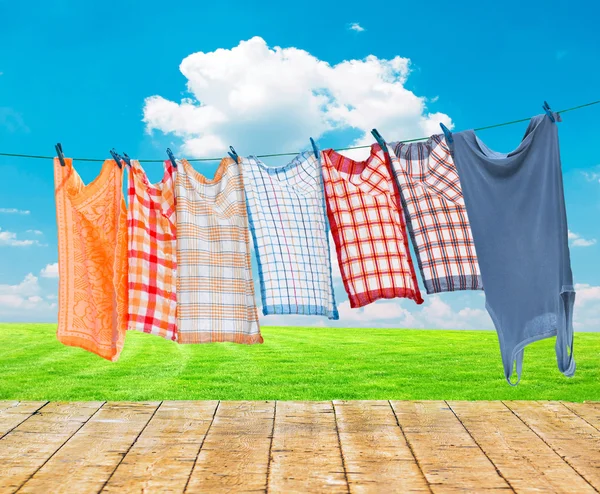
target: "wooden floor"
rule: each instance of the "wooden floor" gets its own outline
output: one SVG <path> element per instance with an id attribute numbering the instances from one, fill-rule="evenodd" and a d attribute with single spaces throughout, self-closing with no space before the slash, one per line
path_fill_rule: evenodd
<path id="1" fill-rule="evenodd" d="M 385 492 L 551 492 L 586 493 L 600 490 L 600 403 L 526 402 L 446 402 L 442 401 L 224 402 L 209 401 L 119 402 L 0 402 L 0 493 L 159 492 Z"/>

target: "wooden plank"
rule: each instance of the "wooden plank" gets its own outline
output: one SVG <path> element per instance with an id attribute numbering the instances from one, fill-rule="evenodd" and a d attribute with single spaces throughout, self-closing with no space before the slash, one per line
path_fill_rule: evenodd
<path id="1" fill-rule="evenodd" d="M 470 434 L 500 471 L 516 492 L 592 493 L 596 491 L 501 402 L 477 402 L 453 401 L 448 403 Z"/>
<path id="2" fill-rule="evenodd" d="M 0 438 L 4 437 L 9 432 L 27 419 L 41 408 L 48 402 L 44 401 L 34 401 L 12 402 L 4 401 L 0 407 Z"/>
<path id="3" fill-rule="evenodd" d="M 348 492 L 349 487 L 346 478 L 338 437 L 332 402 L 278 402 L 277 406 L 270 465 L 269 484 L 269 491 L 290 493 L 297 492 Z"/>
<path id="4" fill-rule="evenodd" d="M 12 408 L 18 405 L 20 401 L 15 400 L 11 401 L 7 400 L 4 400 L 0 401 L 0 413 L 7 409 Z"/>
<path id="5" fill-rule="evenodd" d="M 536 402 L 510 401 L 504 403 L 547 444 L 567 462 L 588 482 L 596 489 L 600 489 L 600 432 L 559 402 Z"/>
<path id="6" fill-rule="evenodd" d="M 50 492 L 54 493 L 91 492 L 100 491 L 156 410 L 160 402 L 130 403 L 124 402 L 114 403 L 108 402 L 29 480 L 25 484 L 19 492 L 28 493 Z"/>
<path id="7" fill-rule="evenodd" d="M 110 403 L 101 408 L 101 403 L 57 403 L 4 401 L 0 403 L 0 423 L 10 430 L 0 441 L 0 492 L 99 492 L 182 492 L 187 485 L 189 492 L 265 491 L 267 484 L 271 492 L 401 492 L 430 490 L 434 492 L 510 490 L 509 484 L 518 492 L 592 492 L 600 487 L 600 403 L 516 402 L 449 402 L 452 410 L 443 402 L 392 402 L 396 417 L 386 402 L 221 402 L 210 428 L 216 402 L 164 402 L 156 412 L 158 403 Z"/>
<path id="8" fill-rule="evenodd" d="M 579 416 L 587 422 L 598 430 L 600 430 L 600 402 L 572 403 L 563 402 L 561 403 L 574 413 Z"/>
<path id="9" fill-rule="evenodd" d="M 264 492 L 266 487 L 269 457 L 275 410 L 275 401 L 256 401 L 254 402 L 220 402 L 213 423 L 208 432 L 189 481 L 188 492 Z"/>
<path id="10" fill-rule="evenodd" d="M 64 403 L 54 402 L 48 404 L 1 439 L 0 446 L 0 493 L 14 492 L 42 466 L 101 406 L 103 402 L 83 403 Z M 37 405 L 33 405 L 30 411 L 34 410 Z"/>
<path id="11" fill-rule="evenodd" d="M 183 492 L 199 452 L 202 443 L 212 421 L 218 401 L 164 401 L 154 416 L 108 482 L 102 492 Z"/>
<path id="12" fill-rule="evenodd" d="M 410 402 L 392 401 L 391 403 L 400 424 L 422 470 L 433 492 L 476 492 L 481 493 L 502 490 L 511 491 L 510 487 L 466 431 L 444 401 L 422 401 Z"/>
<path id="13" fill-rule="evenodd" d="M 388 401 L 333 401 L 342 451 L 345 462 L 350 492 L 362 493 L 375 492 L 430 492 L 428 485 L 413 456 L 400 428 L 397 423 L 396 418 Z"/>

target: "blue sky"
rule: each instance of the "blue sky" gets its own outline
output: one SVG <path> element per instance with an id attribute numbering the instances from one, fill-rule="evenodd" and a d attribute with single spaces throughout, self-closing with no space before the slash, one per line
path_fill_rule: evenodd
<path id="1" fill-rule="evenodd" d="M 363 130 L 376 126 L 389 141 L 419 137 L 434 128 L 435 118 L 450 120 L 457 131 L 539 114 L 543 100 L 560 109 L 600 99 L 600 37 L 596 25 L 600 10 L 597 2 L 584 2 L 577 8 L 565 2 L 502 2 L 491 9 L 481 2 L 427 2 L 382 2 L 368 9 L 363 2 L 347 1 L 341 10 L 337 2 L 261 3 L 237 2 L 40 2 L 32 3 L 0 1 L 0 18 L 7 19 L 0 32 L 0 152 L 51 155 L 55 143 L 61 141 L 67 156 L 106 158 L 112 146 L 137 158 L 165 158 L 164 148 L 171 146 L 181 157 L 225 155 L 228 144 L 233 144 L 241 155 L 300 150 L 313 135 L 323 148 L 370 142 Z M 55 320 L 57 283 L 52 266 L 58 260 L 51 161 L 0 157 L 0 320 Z M 571 243 L 571 258 L 579 295 L 575 315 L 578 330 L 600 329 L 600 193 L 600 150 L 596 144 L 600 120 L 599 105 L 565 114 L 559 129 Z M 382 302 L 362 311 L 343 310 L 340 325 L 441 327 L 490 327 L 480 293 L 466 292 L 427 298 L 423 307 L 407 301 Z M 506 152 L 516 147 L 527 124 L 519 124 L 478 134 L 491 148 Z M 338 105 L 327 114 L 309 111 L 298 105 L 317 86 Z M 329 324 L 316 318 L 270 318 L 263 318 L 263 324 Z M 389 102 L 370 83 L 393 72 Z M 186 122 L 184 112 L 205 96 L 213 112 L 205 117 L 194 111 Z M 74 163 L 86 182 L 99 171 L 99 163 Z M 197 166 L 206 175 L 213 175 L 217 163 L 204 163 Z M 159 179 L 161 165 L 146 165 L 151 179 Z M 342 286 L 336 282 L 336 296 L 342 305 L 347 300 Z M 276 46 L 287 50 L 285 63 L 273 51 Z M 253 80 L 236 84 L 248 71 L 251 63 Z M 188 57 L 199 52 L 211 54 L 210 58 Z M 183 75 L 179 64 L 188 61 Z M 192 98 L 187 108 L 181 98 Z M 205 74 L 221 74 L 213 80 Z"/>

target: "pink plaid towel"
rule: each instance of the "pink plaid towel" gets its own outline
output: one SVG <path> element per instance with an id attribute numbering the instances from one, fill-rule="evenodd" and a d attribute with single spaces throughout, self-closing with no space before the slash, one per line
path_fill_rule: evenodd
<path id="1" fill-rule="evenodd" d="M 323 151 L 323 173 L 329 221 L 337 252 L 338 260 L 345 288 L 352 308 L 364 306 L 378 299 L 400 297 L 412 299 L 418 304 L 423 303 L 409 251 L 405 225 L 397 190 L 383 151 L 378 144 L 372 144 L 370 157 L 364 162 L 354 161 L 330 149 Z"/>
<path id="2" fill-rule="evenodd" d="M 127 168 L 128 176 L 128 195 L 129 205 L 127 217 L 128 227 L 128 255 L 129 261 L 128 282 L 129 294 L 128 317 L 128 329 L 157 335 L 173 341 L 177 341 L 176 298 L 176 230 L 175 171 L 169 159 L 164 162 L 164 177 L 158 184 L 150 184 L 145 172 L 137 161 L 133 160 Z"/>
<path id="3" fill-rule="evenodd" d="M 449 291 L 483 289 L 476 253 L 458 174 L 449 149 L 442 135 L 435 135 L 426 141 L 406 144 L 399 142 L 390 144 L 398 159 L 393 161 L 393 169 L 399 187 L 404 210 L 407 214 L 408 227 L 426 290 L 428 294 Z"/>

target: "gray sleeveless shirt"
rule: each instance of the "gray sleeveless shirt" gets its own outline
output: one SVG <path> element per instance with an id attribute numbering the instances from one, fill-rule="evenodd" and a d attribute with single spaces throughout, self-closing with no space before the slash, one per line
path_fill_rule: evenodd
<path id="1" fill-rule="evenodd" d="M 573 356 L 573 308 L 575 296 L 568 243 L 568 235 L 557 127 L 545 114 L 532 118 L 521 144 L 509 154 L 496 152 L 487 147 L 471 130 L 453 134 L 452 152 L 459 176 L 477 253 L 486 300 L 486 307 L 497 330 L 506 379 L 510 384 L 516 362 L 517 385 L 521 376 L 524 347 L 535 341 L 556 336 L 556 352 L 558 367 L 563 374 L 569 377 L 575 373 L 575 362 Z"/>

